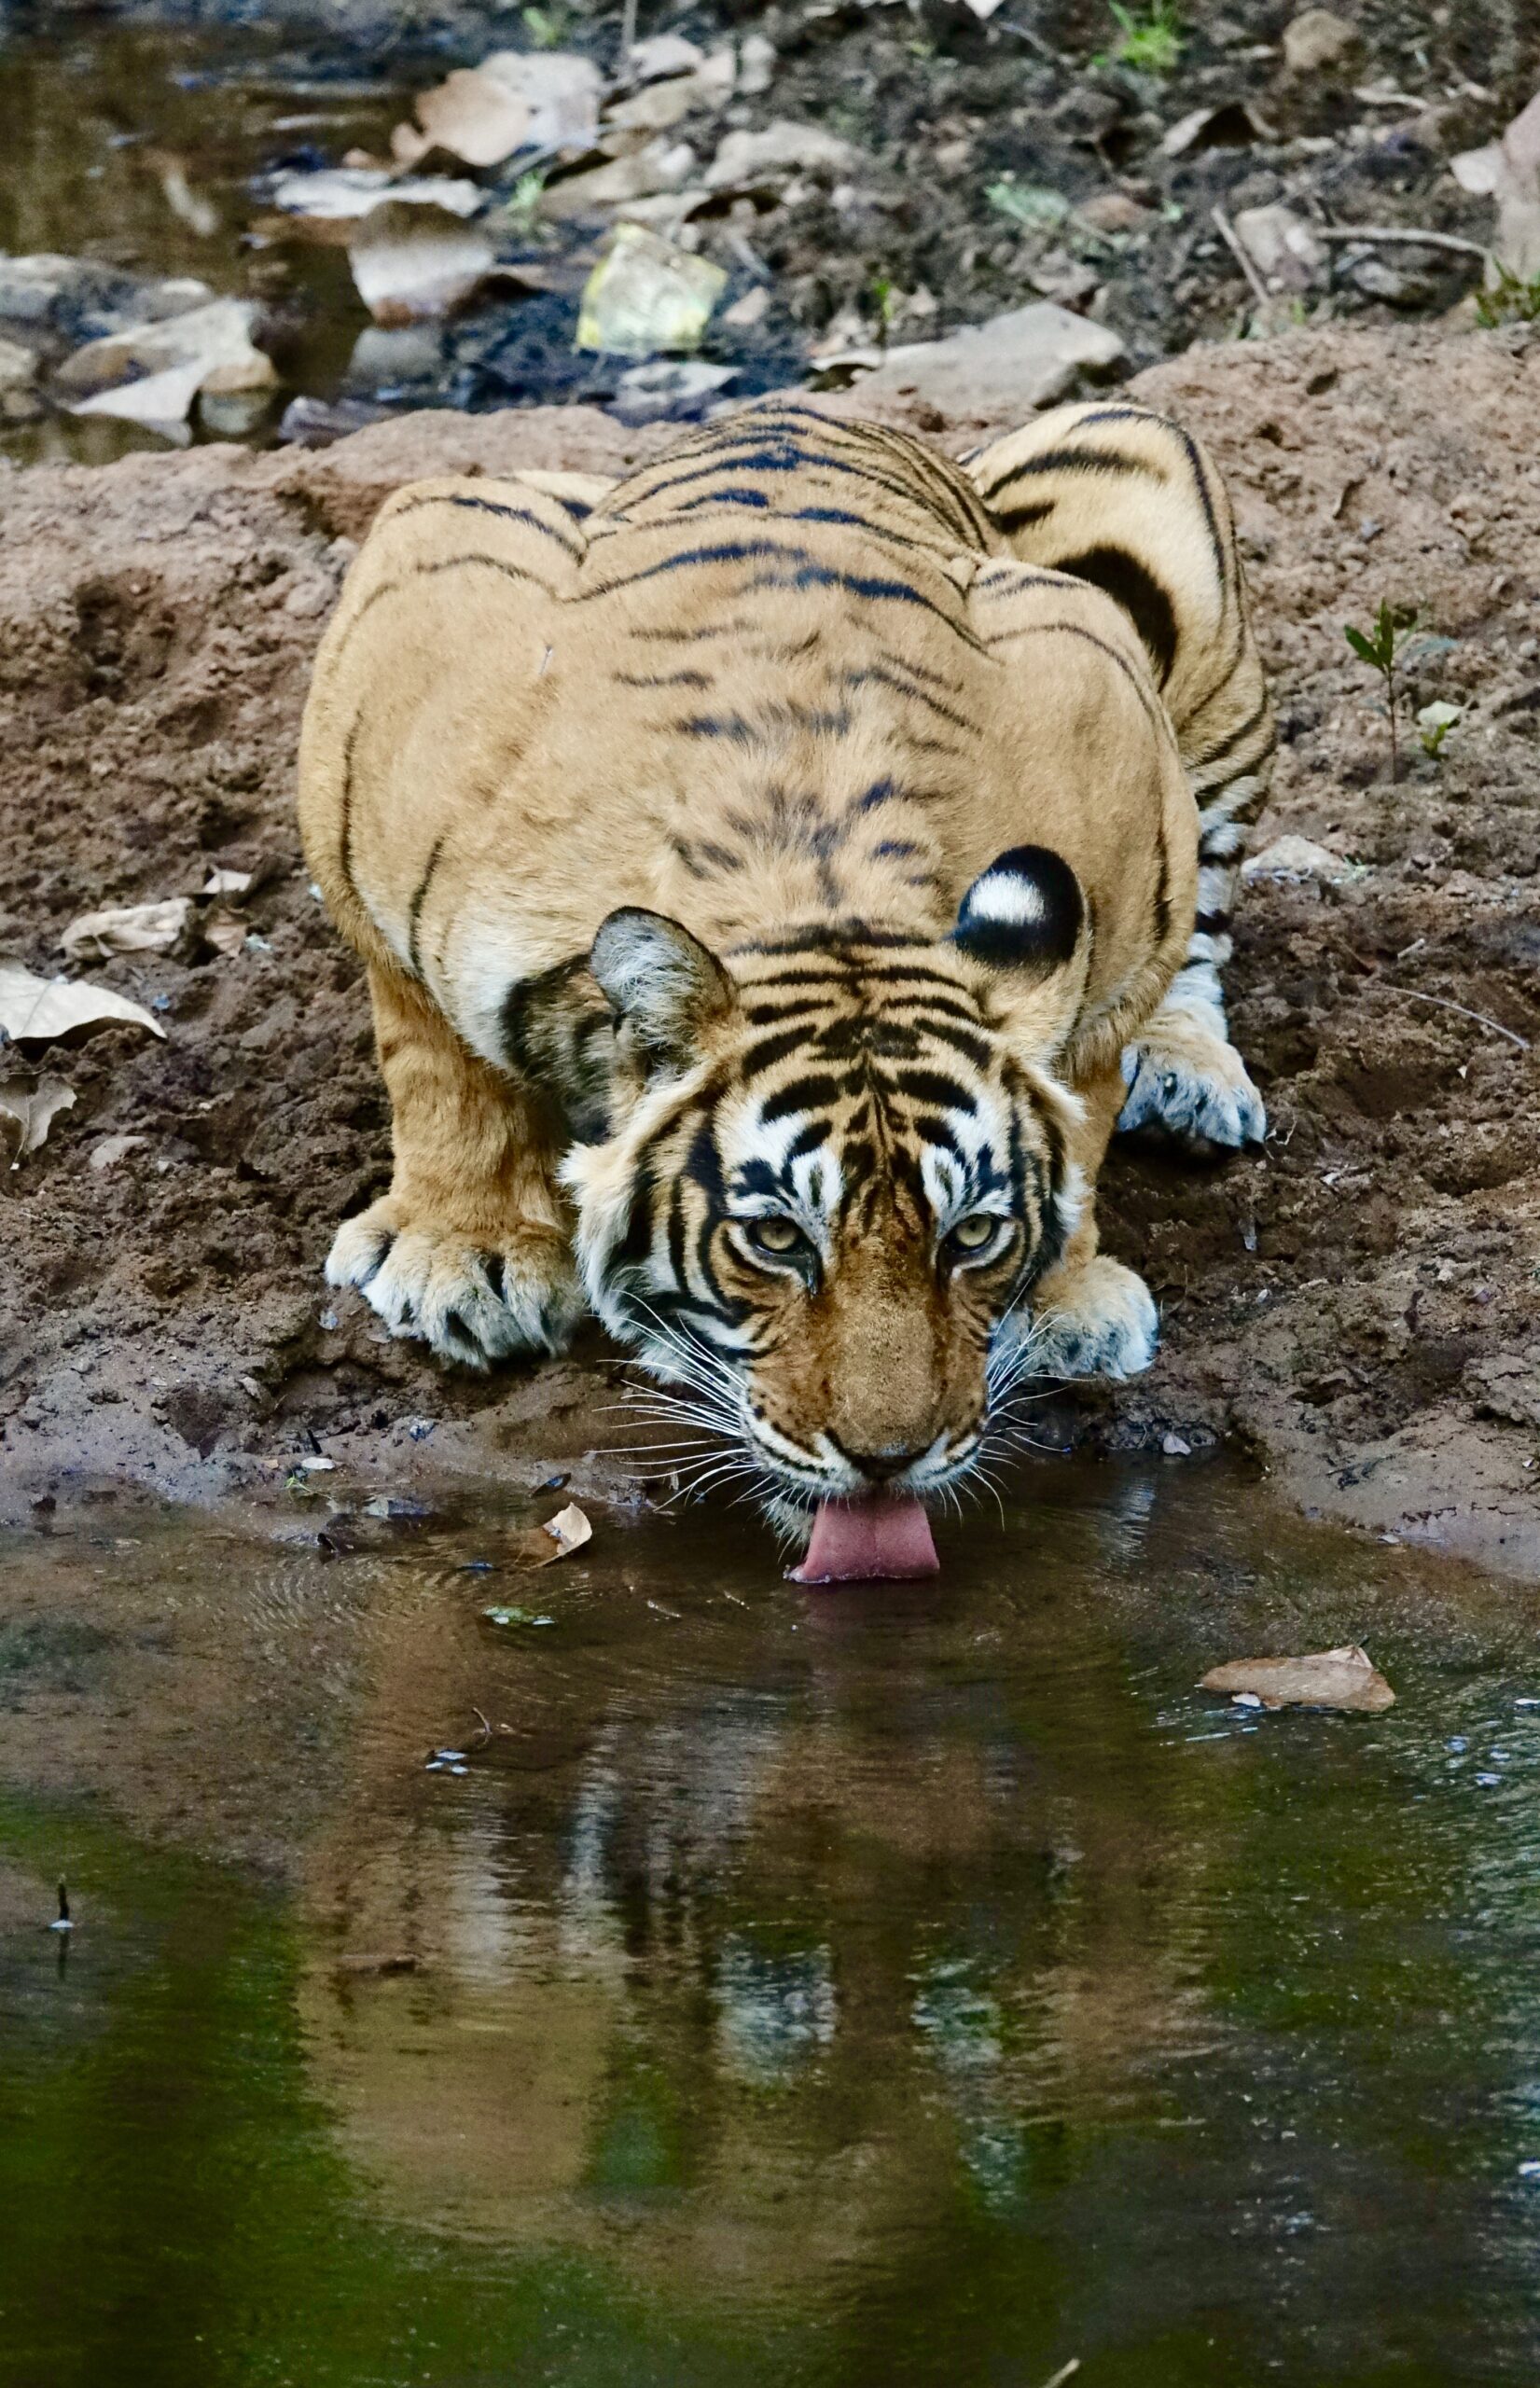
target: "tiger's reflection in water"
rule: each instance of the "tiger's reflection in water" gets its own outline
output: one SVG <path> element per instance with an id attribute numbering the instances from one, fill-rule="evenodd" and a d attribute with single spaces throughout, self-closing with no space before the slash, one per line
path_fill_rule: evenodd
<path id="1" fill-rule="evenodd" d="M 1043 2153 L 1084 2127 L 1160 2120 L 1170 2103 L 1151 2070 L 1200 2047 L 1208 2030 L 1185 1948 L 1195 1886 L 1194 1817 L 1169 1806 L 1146 1712 L 1127 1687 L 1117 1636 L 1034 1595 L 995 1588 L 952 1597 L 770 1594 L 745 1610 L 697 1553 L 699 1589 L 661 1594 L 674 1617 L 612 1591 L 551 1630 L 493 1633 L 466 1610 L 448 1634 L 441 1604 L 408 1605 L 384 1638 L 377 1711 L 355 1795 L 312 1861 L 311 1903 L 319 1926 L 302 1999 L 316 2080 L 351 2154 L 393 2214 L 525 2246 L 620 2254 L 628 2274 L 657 2286 L 679 2276 L 810 2307 L 849 2277 L 944 2236 L 964 2204 L 1008 2214 L 1028 2200 Z M 510 1729 L 467 1754 L 465 1774 L 423 1772 L 422 1755 L 474 1701 Z M 412 1956 L 415 1973 L 339 1970 L 338 1951 Z"/>

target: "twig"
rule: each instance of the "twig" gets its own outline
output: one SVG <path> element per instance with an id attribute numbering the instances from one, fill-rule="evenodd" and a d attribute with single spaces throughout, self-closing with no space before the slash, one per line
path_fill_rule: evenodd
<path id="1" fill-rule="evenodd" d="M 1526 1052 L 1532 1049 L 1531 1041 L 1486 1015 L 1452 1000 L 1421 991 L 1403 988 L 1381 979 L 1373 982 L 1382 991 L 1448 1009 L 1487 1028 Z"/>
<path id="2" fill-rule="evenodd" d="M 1057 67 L 1062 67 L 1065 62 L 1061 55 L 1030 27 L 1009 20 L 1000 20 L 1000 29 L 1020 38 L 1046 62 Z"/>
<path id="3" fill-rule="evenodd" d="M 623 73 L 629 64 L 631 53 L 636 44 L 638 0 L 623 0 L 620 38 L 620 68 Z"/>
<path id="4" fill-rule="evenodd" d="M 1231 222 L 1223 209 L 1216 204 L 1211 211 L 1213 219 L 1223 239 L 1232 253 L 1258 305 L 1265 307 L 1269 303 L 1269 296 Z"/>
<path id="5" fill-rule="evenodd" d="M 1481 245 L 1463 238 L 1436 231 L 1375 226 L 1340 226 L 1325 227 L 1314 225 L 1311 229 L 1318 239 L 1328 243 L 1359 242 L 1370 243 L 1419 246 L 1470 256 L 1486 262 L 1491 253 Z"/>
<path id="6" fill-rule="evenodd" d="M 1044 2383 L 1044 2388 L 1061 2388 L 1081 2369 L 1081 2360 L 1077 2357 L 1071 2359 L 1052 2375 L 1050 2379 Z"/>

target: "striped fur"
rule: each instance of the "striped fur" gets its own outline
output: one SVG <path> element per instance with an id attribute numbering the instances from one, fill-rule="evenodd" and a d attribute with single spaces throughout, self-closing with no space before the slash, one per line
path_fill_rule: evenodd
<path id="1" fill-rule="evenodd" d="M 1022 1371 L 1132 1373 L 1154 1351 L 1154 1308 L 1136 1275 L 1096 1252 L 1093 1181 L 1120 1111 L 1219 1136 L 1221 1099 L 1250 1084 L 1227 1041 L 1218 993 L 1234 860 L 1267 769 L 1267 718 L 1223 492 L 1194 442 L 1133 408 L 1065 410 L 959 467 L 903 436 L 776 399 L 710 426 L 580 511 L 536 485 L 454 479 L 405 490 L 382 511 L 322 647 L 302 737 L 300 810 L 307 854 L 336 921 L 368 963 L 396 1148 L 392 1191 L 339 1231 L 327 1275 L 360 1288 L 391 1326 L 470 1364 L 562 1340 L 586 1299 L 677 1391 L 658 1399 L 728 1443 L 788 1519 L 881 1481 L 934 1492 L 977 1464 L 992 1414 Z M 1232 1142 L 1258 1121 L 1233 1100 Z"/>

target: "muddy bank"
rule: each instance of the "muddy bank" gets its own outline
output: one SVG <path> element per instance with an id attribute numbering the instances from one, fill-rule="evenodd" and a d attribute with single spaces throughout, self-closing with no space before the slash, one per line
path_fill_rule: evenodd
<path id="1" fill-rule="evenodd" d="M 1256 1453 L 1298 1504 L 1529 1573 L 1540 1559 L 1540 1341 L 1535 1258 L 1534 999 L 1540 922 L 1535 739 L 1540 736 L 1540 466 L 1531 462 L 1540 353 L 1522 334 L 1334 330 L 1194 351 L 1133 385 L 1206 432 L 1233 483 L 1283 729 L 1277 790 L 1258 843 L 1297 833 L 1353 865 L 1340 882 L 1258 883 L 1242 909 L 1233 1015 L 1275 1123 L 1265 1157 L 1204 1170 L 1125 1148 L 1104 1179 L 1110 1243 L 1150 1276 L 1166 1320 L 1163 1354 L 1143 1383 L 1068 1395 L 1044 1409 L 1045 1440 L 1199 1454 L 1228 1437 Z M 35 467 L 0 482 L 0 687 L 8 766 L 0 796 L 0 951 L 51 968 L 65 923 L 98 906 L 197 893 L 215 868 L 252 872 L 238 951 L 209 943 L 205 907 L 174 953 L 105 960 L 89 973 L 153 1007 L 167 1038 L 113 1027 L 52 1061 L 76 1095 L 41 1150 L 5 1176 L 0 1243 L 0 1516 L 115 1484 L 186 1498 L 285 1486 L 303 1458 L 335 1459 L 326 1487 L 427 1485 L 483 1471 L 523 1487 L 568 1467 L 590 1489 L 632 1487 L 609 1411 L 614 1366 L 596 1340 L 559 1366 L 483 1380 L 432 1368 L 319 1282 L 332 1222 L 385 1186 L 389 1147 L 362 986 L 310 895 L 291 826 L 293 752 L 308 660 L 353 547 L 388 490 L 427 470 L 524 465 L 616 470 L 668 436 L 571 410 L 407 418 L 312 456 L 211 448 L 106 468 Z M 1340 632 L 1386 599 L 1418 604 L 1441 640 L 1418 667 L 1417 697 L 1463 709 L 1436 761 L 1417 747 L 1391 784 L 1383 708 Z"/>

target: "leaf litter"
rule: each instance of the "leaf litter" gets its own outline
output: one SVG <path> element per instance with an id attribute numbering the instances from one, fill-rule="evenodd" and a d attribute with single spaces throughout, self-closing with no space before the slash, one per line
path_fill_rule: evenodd
<path id="1" fill-rule="evenodd" d="M 144 1007 L 106 987 L 62 978 L 42 979 L 20 964 L 0 962 L 0 1036 L 16 1043 L 58 1041 L 109 1023 L 124 1022 L 146 1029 L 163 1040 L 166 1031 Z"/>
<path id="2" fill-rule="evenodd" d="M 1298 1657 L 1266 1657 L 1237 1659 L 1214 1668 L 1201 1678 L 1200 1687 L 1270 1711 L 1296 1705 L 1380 1715 L 1395 1703 L 1395 1693 L 1361 1645 L 1351 1644 Z"/>
<path id="3" fill-rule="evenodd" d="M 53 1119 L 60 1112 L 74 1107 L 77 1097 L 66 1082 L 56 1076 L 45 1075 L 34 1081 L 18 1078 L 0 1079 L 0 1121 L 12 1123 L 17 1132 L 8 1164 L 13 1171 L 45 1144 Z"/>
<path id="4" fill-rule="evenodd" d="M 569 1504 L 543 1523 L 528 1528 L 515 1537 L 508 1549 L 506 1564 L 520 1572 L 534 1572 L 565 1558 L 592 1539 L 592 1524 L 584 1511 L 575 1504 Z M 499 1627 L 536 1628 L 555 1625 L 556 1618 L 513 1604 L 494 1604 L 482 1610 L 486 1620 Z"/>

